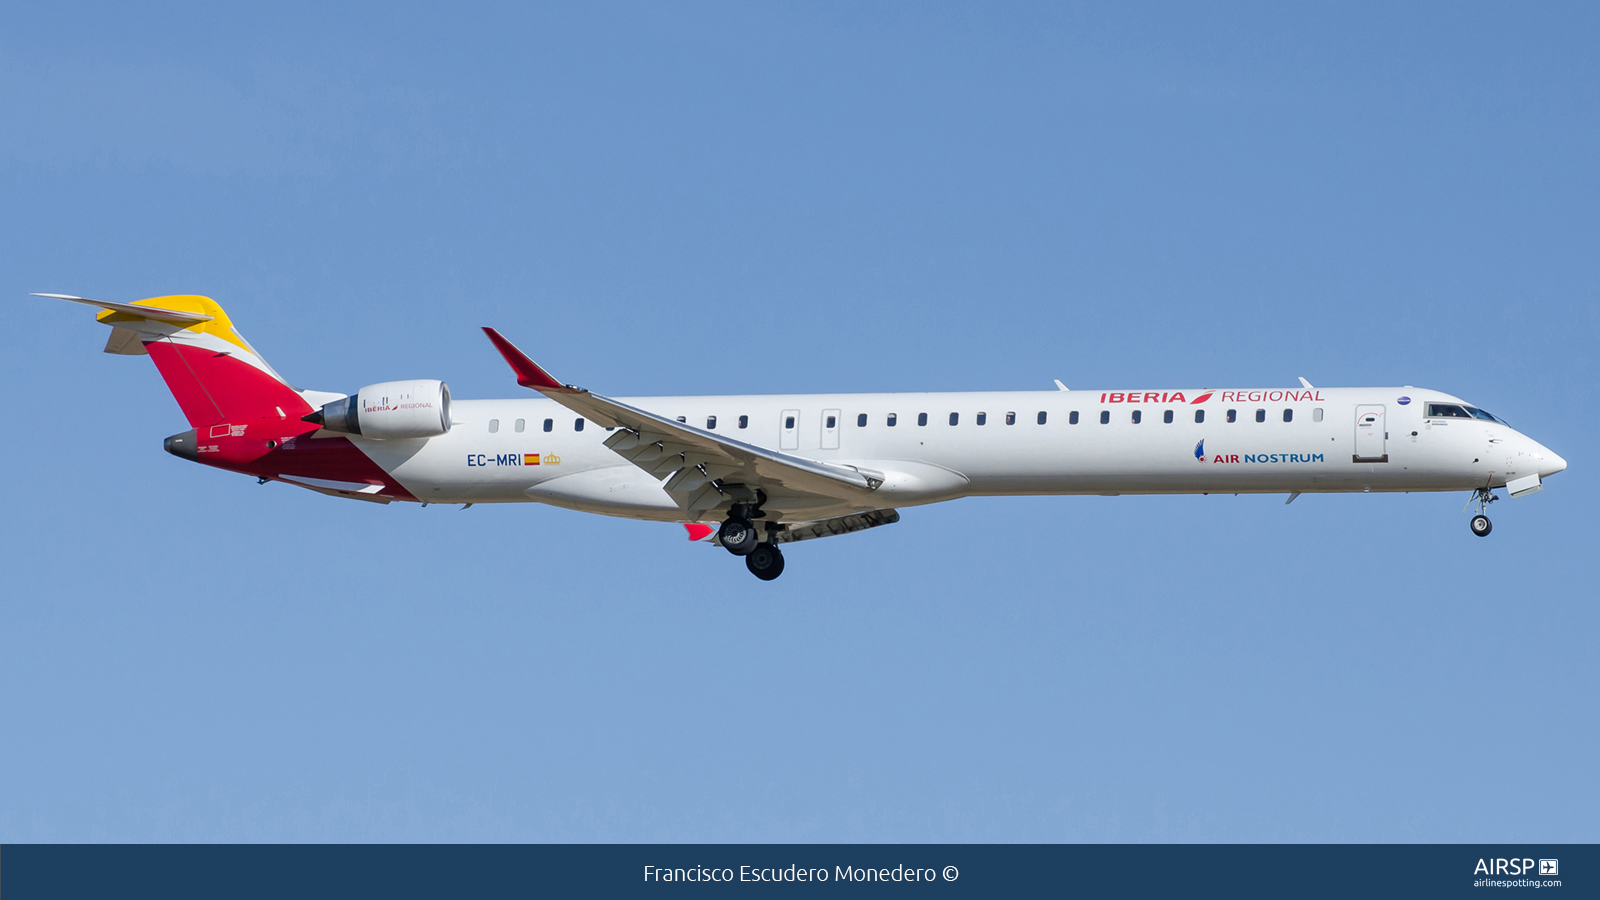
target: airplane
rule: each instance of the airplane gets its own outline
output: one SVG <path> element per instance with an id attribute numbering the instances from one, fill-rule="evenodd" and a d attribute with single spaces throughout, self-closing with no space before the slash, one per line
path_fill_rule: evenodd
<path id="1" fill-rule="evenodd" d="M 1565 469 L 1566 461 L 1497 417 L 1455 396 L 1420 387 L 1316 388 L 1305 379 L 1289 389 L 1068 390 L 1059 380 L 1054 391 L 610 397 L 559 381 L 491 327 L 482 330 L 533 399 L 455 400 L 440 379 L 371 384 L 349 394 L 296 389 L 265 362 L 210 297 L 177 294 L 122 304 L 62 294 L 37 295 L 98 307 L 97 320 L 113 328 L 104 352 L 151 357 L 191 427 L 164 440 L 166 451 L 182 459 L 340 497 L 383 503 L 460 504 L 534 502 L 604 515 L 685 524 L 691 540 L 713 543 L 742 558 L 755 577 L 769 582 L 784 571 L 782 545 L 889 525 L 907 508 L 971 496 L 1286 493 L 1290 504 L 1302 493 L 1470 491 L 1471 532 L 1486 537 L 1493 528 L 1486 514 L 1498 488 L 1517 498 L 1542 490 L 1542 480 Z"/>

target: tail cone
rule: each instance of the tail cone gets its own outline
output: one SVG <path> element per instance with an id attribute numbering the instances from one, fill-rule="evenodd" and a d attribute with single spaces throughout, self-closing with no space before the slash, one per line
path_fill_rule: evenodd
<path id="1" fill-rule="evenodd" d="M 193 429 L 188 431 L 170 436 L 164 439 L 163 446 L 168 453 L 186 460 L 198 462 L 197 430 Z"/>

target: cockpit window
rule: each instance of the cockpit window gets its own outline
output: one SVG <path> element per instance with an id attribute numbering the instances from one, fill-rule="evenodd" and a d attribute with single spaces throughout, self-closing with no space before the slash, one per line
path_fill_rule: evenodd
<path id="1" fill-rule="evenodd" d="M 1429 403 L 1427 417 L 1434 418 L 1472 418 L 1462 406 L 1451 404 Z"/>
<path id="2" fill-rule="evenodd" d="M 1475 418 L 1483 420 L 1505 423 L 1497 417 L 1483 410 L 1466 405 L 1465 410 Z"/>

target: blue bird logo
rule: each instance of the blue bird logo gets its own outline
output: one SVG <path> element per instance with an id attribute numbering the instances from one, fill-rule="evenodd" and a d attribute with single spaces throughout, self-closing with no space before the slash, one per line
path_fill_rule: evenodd
<path id="1" fill-rule="evenodd" d="M 1194 451 L 1194 455 L 1197 461 L 1204 462 L 1204 441 L 1203 439 L 1197 443 Z"/>

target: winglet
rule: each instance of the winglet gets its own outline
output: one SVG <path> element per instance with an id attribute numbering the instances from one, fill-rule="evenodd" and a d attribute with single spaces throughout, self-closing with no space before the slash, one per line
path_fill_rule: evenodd
<path id="1" fill-rule="evenodd" d="M 709 540 L 716 530 L 713 526 L 701 523 L 684 523 L 690 542 L 697 542 Z"/>
<path id="2" fill-rule="evenodd" d="M 576 392 L 582 390 L 570 385 L 564 385 L 557 381 L 493 328 L 483 326 L 482 329 L 515 373 L 519 384 L 539 391 Z"/>

